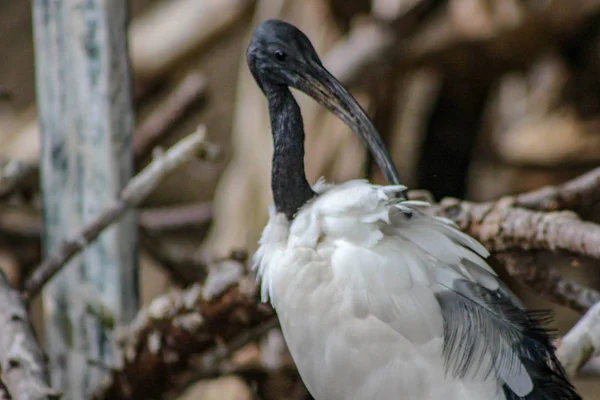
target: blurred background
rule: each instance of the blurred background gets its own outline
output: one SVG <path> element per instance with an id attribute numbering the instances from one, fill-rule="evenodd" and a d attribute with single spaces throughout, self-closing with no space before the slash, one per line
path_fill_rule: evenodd
<path id="1" fill-rule="evenodd" d="M 221 146 L 224 156 L 216 163 L 191 162 L 172 176 L 140 208 L 141 295 L 144 305 L 170 287 L 201 279 L 203 262 L 242 250 L 252 253 L 266 221 L 270 195 L 271 138 L 266 102 L 247 70 L 244 56 L 250 34 L 257 23 L 268 18 L 280 18 L 296 25 L 309 36 L 328 69 L 348 86 L 373 119 L 409 187 L 429 190 L 437 200 L 447 196 L 483 201 L 559 183 L 600 165 L 600 0 L 130 0 L 129 44 L 135 87 L 136 127 L 136 169 L 148 163 L 153 145 L 168 146 L 203 122 L 211 140 Z M 2 0 L 0 7 L 0 163 L 21 159 L 31 167 L 26 182 L 0 207 L 0 264 L 15 285 L 20 285 L 30 269 L 40 261 L 41 218 L 37 171 L 40 154 L 39 129 L 36 112 L 31 3 L 19 0 Z M 307 172 L 311 183 L 321 176 L 336 182 L 362 176 L 383 183 L 383 179 L 359 140 L 343 124 L 311 100 L 296 92 L 305 119 Z M 253 398 L 255 375 L 225 377 L 190 389 L 184 398 L 229 399 Z M 285 368 L 261 378 L 261 398 L 276 399 L 303 398 L 294 373 Z M 557 314 L 555 326 L 562 334 L 578 320 L 580 314 L 544 300 L 508 277 L 510 284 L 531 306 L 553 308 Z M 564 264 L 562 272 L 600 290 L 597 262 L 582 260 L 576 269 Z M 588 400 L 600 399 L 599 378 L 581 378 L 576 383 Z M 39 300 L 32 305 L 37 332 L 43 332 Z M 255 345 L 250 345 L 245 356 L 254 357 Z M 598 221 L 597 212 L 583 217 Z"/>

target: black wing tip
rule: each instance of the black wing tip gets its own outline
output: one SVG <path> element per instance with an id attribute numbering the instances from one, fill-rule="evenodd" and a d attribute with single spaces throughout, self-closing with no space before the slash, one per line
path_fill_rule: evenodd
<path id="1" fill-rule="evenodd" d="M 492 352 L 493 357 L 502 357 L 504 353 L 489 346 L 496 334 L 504 335 L 500 332 L 505 331 L 506 338 L 519 338 L 511 347 L 513 355 L 519 358 L 533 382 L 533 391 L 524 397 L 518 397 L 506 384 L 502 386 L 507 400 L 581 400 L 567 376 L 560 362 L 556 356 L 553 341 L 555 330 L 547 327 L 553 320 L 553 313 L 549 310 L 523 310 L 508 298 L 500 293 L 486 289 L 472 282 L 464 282 L 464 286 L 457 286 L 462 293 L 450 291 L 440 293 L 436 295 L 444 313 L 444 341 L 443 352 L 447 369 L 456 377 L 463 377 L 477 362 L 477 356 L 483 350 Z M 491 336 L 477 348 L 475 338 L 483 333 L 478 328 L 479 317 L 497 323 L 494 329 L 485 332 Z M 470 316 L 467 321 L 463 320 L 463 325 L 457 330 L 455 318 L 446 318 L 461 314 Z"/>
<path id="2" fill-rule="evenodd" d="M 537 375 L 532 376 L 533 383 L 534 387 L 533 391 L 524 397 L 521 397 L 512 392 L 507 385 L 503 384 L 503 390 L 507 400 L 583 400 L 577 393 L 574 387 L 563 374 L 546 366 L 546 373 L 543 375 Z M 536 365 L 535 370 L 540 373 L 541 368 Z M 533 371 L 528 369 L 529 373 L 533 375 Z"/>
<path id="3" fill-rule="evenodd" d="M 522 362 L 532 379 L 534 388 L 526 397 L 520 397 L 513 393 L 507 386 L 503 384 L 503 389 L 507 400 L 582 400 L 569 380 L 563 367 L 555 353 L 556 348 L 551 340 L 556 337 L 556 330 L 546 326 L 554 320 L 553 311 L 545 309 L 523 311 L 528 321 L 524 324 L 522 347 L 519 351 Z"/>

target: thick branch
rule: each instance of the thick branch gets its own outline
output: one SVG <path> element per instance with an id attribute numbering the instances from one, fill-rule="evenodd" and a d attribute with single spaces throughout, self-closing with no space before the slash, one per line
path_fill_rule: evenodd
<path id="1" fill-rule="evenodd" d="M 19 293 L 10 286 L 4 274 L 0 273 L 0 329 L 0 363 L 2 370 L 2 378 L 13 400 L 47 400 L 60 398 L 61 394 L 49 386 L 48 376 L 44 354 L 32 330 L 26 305 Z"/>
<path id="2" fill-rule="evenodd" d="M 495 203 L 485 203 L 479 204 L 453 199 L 443 199 L 438 208 L 434 208 L 434 213 L 452 220 L 463 230 L 483 243 L 490 251 L 523 250 L 539 249 L 544 250 L 563 250 L 597 259 L 600 258 L 600 226 L 596 224 L 582 221 L 572 212 L 540 212 L 512 207 L 513 200 L 509 198 Z"/>
<path id="3" fill-rule="evenodd" d="M 195 132 L 180 141 L 165 153 L 157 154 L 154 161 L 132 179 L 122 191 L 118 199 L 98 216 L 83 227 L 75 236 L 65 239 L 55 252 L 51 255 L 38 266 L 24 285 L 25 295 L 28 300 L 38 292 L 45 283 L 53 277 L 71 258 L 82 250 L 90 242 L 96 239 L 102 231 L 118 219 L 129 209 L 138 205 L 172 172 L 189 161 L 195 156 L 203 151 L 205 156 L 211 157 L 215 149 L 205 142 L 205 128 L 202 126 Z"/>
<path id="4" fill-rule="evenodd" d="M 247 333 L 273 322 L 274 314 L 271 308 L 258 302 L 257 289 L 254 276 L 248 273 L 244 264 L 231 260 L 226 260 L 212 267 L 204 285 L 196 284 L 185 290 L 168 294 L 156 299 L 145 309 L 141 311 L 131 325 L 124 330 L 118 343 L 123 355 L 123 366 L 112 373 L 112 379 L 93 398 L 97 400 L 104 399 L 122 400 L 127 399 L 160 399 L 166 391 L 171 389 L 178 376 L 185 372 L 193 358 L 198 359 L 210 370 L 217 361 L 230 354 L 233 349 L 241 346 L 255 337 Z"/>
<path id="5" fill-rule="evenodd" d="M 578 371 L 587 361 L 593 357 L 600 356 L 600 303 L 598 303 L 588 311 L 578 322 L 560 341 L 557 347 L 557 355 L 569 376 L 574 378 Z"/>

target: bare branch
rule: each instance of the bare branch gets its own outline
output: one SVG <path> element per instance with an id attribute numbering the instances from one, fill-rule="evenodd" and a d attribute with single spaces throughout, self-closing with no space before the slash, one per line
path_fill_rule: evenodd
<path id="1" fill-rule="evenodd" d="M 205 97 L 207 84 L 204 76 L 198 73 L 191 73 L 184 78 L 177 86 L 174 90 L 137 129 L 134 136 L 134 151 L 136 159 L 139 160 L 149 153 L 169 132 L 172 126 L 185 115 L 185 114 L 192 106 Z"/>
<path id="2" fill-rule="evenodd" d="M 544 265 L 537 252 L 502 252 L 494 255 L 506 268 L 509 274 L 538 293 L 546 296 L 556 303 L 566 306 L 579 312 L 584 312 L 593 307 L 596 303 L 600 302 L 600 292 L 585 286 L 571 279 L 562 276 L 556 268 L 552 266 Z"/>
<path id="3" fill-rule="evenodd" d="M 556 353 L 569 377 L 574 377 L 582 366 L 593 357 L 600 356 L 600 303 L 598 303 L 589 310 L 567 334 L 559 341 Z"/>
<path id="4" fill-rule="evenodd" d="M 560 185 L 545 187 L 535 191 L 515 196 L 515 204 L 520 207 L 538 210 L 554 211 L 564 209 L 571 209 L 588 206 L 595 204 L 600 200 L 600 168 L 597 168 Z"/>
<path id="5" fill-rule="evenodd" d="M 206 135 L 205 129 L 202 125 L 197 131 L 184 138 L 166 152 L 161 154 L 157 153 L 155 159 L 144 169 L 133 178 L 122 191 L 119 197 L 113 204 L 109 206 L 97 217 L 84 226 L 79 233 L 72 237 L 64 240 L 57 250 L 39 265 L 25 283 L 24 290 L 26 298 L 29 299 L 39 292 L 43 285 L 57 273 L 71 258 L 82 250 L 90 242 L 96 239 L 102 231 L 124 214 L 127 210 L 138 205 L 172 172 L 182 165 L 186 163 L 199 153 L 204 152 L 204 156 L 210 157 L 214 151 L 213 146 L 205 142 Z"/>
<path id="6" fill-rule="evenodd" d="M 4 274 L 0 273 L 0 317 L 0 324 L 2 333 L 0 337 L 0 362 L 3 380 L 13 400 L 46 400 L 57 399 L 61 397 L 60 392 L 51 388 L 49 384 L 45 356 L 33 332 L 30 322 L 27 308 L 20 294 L 10 286 Z"/>
<path id="7" fill-rule="evenodd" d="M 258 303 L 257 288 L 254 276 L 248 272 L 244 264 L 231 260 L 225 260 L 212 266 L 204 285 L 196 284 L 185 290 L 171 293 L 155 299 L 147 308 L 141 311 L 129 327 L 125 328 L 118 343 L 123 355 L 123 366 L 112 373 L 112 380 L 104 385 L 93 398 L 97 400 L 106 399 L 120 400 L 129 399 L 160 399 L 167 390 L 171 390 L 177 377 L 187 369 L 190 362 L 197 356 L 205 362 L 207 368 L 212 368 L 215 362 L 228 356 L 230 352 L 254 338 L 253 331 L 272 322 L 275 314 L 269 306 Z"/>
<path id="8" fill-rule="evenodd" d="M 153 234 L 157 234 L 191 228 L 199 228 L 210 222 L 212 215 L 212 202 L 199 202 L 195 203 L 149 208 L 144 207 L 139 210 L 139 222 L 140 226 Z M 20 206 L 4 205 L 0 210 L 0 233 L 11 238 L 39 241 L 42 230 L 42 218 L 38 210 L 28 206 Z"/>
<path id="9" fill-rule="evenodd" d="M 438 207 L 434 207 L 432 212 L 452 220 L 463 230 L 479 240 L 491 251 L 520 250 L 564 250 L 569 252 L 594 258 L 600 258 L 600 226 L 596 224 L 582 221 L 573 213 L 568 211 L 556 212 L 541 212 L 512 207 L 513 199 L 507 198 L 495 203 L 484 203 L 478 204 L 449 198 L 443 200 Z"/>

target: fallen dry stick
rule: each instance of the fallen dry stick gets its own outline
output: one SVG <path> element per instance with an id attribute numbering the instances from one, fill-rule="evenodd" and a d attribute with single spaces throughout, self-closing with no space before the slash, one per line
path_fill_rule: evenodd
<path id="1" fill-rule="evenodd" d="M 118 344 L 123 356 L 122 367 L 113 372 L 110 380 L 92 397 L 96 400 L 161 399 L 167 390 L 172 390 L 177 379 L 188 370 L 190 363 L 199 363 L 210 370 L 215 364 L 254 337 L 249 333 L 275 322 L 272 308 L 258 302 L 257 288 L 254 276 L 248 272 L 244 263 L 232 260 L 224 260 L 212 266 L 204 284 L 194 284 L 190 288 L 164 295 L 156 299 L 145 309 L 141 311 L 131 325 L 121 332 Z"/>
<path id="2" fill-rule="evenodd" d="M 39 292 L 45 283 L 50 279 L 75 255 L 85 248 L 88 243 L 96 239 L 102 231 L 114 222 L 128 210 L 138 205 L 172 172 L 198 155 L 202 155 L 206 158 L 213 158 L 215 150 L 214 146 L 206 142 L 206 134 L 204 126 L 200 126 L 197 131 L 184 138 L 167 151 L 163 153 L 157 153 L 154 160 L 131 180 L 122 191 L 119 197 L 113 204 L 108 206 L 101 214 L 82 227 L 81 231 L 72 237 L 66 238 L 53 254 L 49 255 L 34 271 L 30 277 L 25 283 L 24 290 L 25 297 L 29 299 Z"/>
<path id="3" fill-rule="evenodd" d="M 0 336 L 0 364 L 2 371 L 2 379 L 13 400 L 49 400 L 61 398 L 60 392 L 51 388 L 49 384 L 45 358 L 44 354 L 32 330 L 26 305 L 20 294 L 10 286 L 4 274 L 0 273 L 0 322 L 2 329 Z"/>

